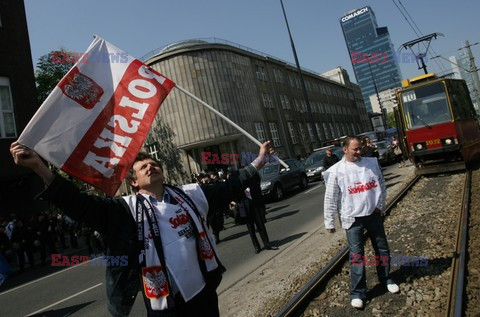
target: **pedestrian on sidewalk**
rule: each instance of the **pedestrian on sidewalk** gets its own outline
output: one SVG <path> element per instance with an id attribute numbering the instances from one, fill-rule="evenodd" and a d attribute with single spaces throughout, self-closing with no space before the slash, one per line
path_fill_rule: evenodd
<path id="1" fill-rule="evenodd" d="M 262 250 L 256 235 L 256 230 L 257 230 L 262 240 L 265 250 L 276 250 L 279 248 L 272 245 L 270 242 L 267 231 L 262 214 L 262 203 L 251 188 L 247 188 L 244 192 L 243 196 L 239 202 L 239 213 L 244 217 L 246 225 L 256 253 L 258 253 Z M 255 186 L 253 183 L 251 187 Z"/>
<path id="2" fill-rule="evenodd" d="M 15 227 L 13 230 L 11 240 L 13 250 L 16 252 L 20 271 L 23 271 L 25 268 L 25 256 L 27 257 L 30 267 L 34 269 L 34 255 L 33 257 L 34 249 L 34 230 L 31 223 L 24 224 L 23 219 L 17 219 Z"/>
<path id="3" fill-rule="evenodd" d="M 361 156 L 364 157 L 374 157 L 378 159 L 379 157 L 379 152 L 377 147 L 373 141 L 368 137 L 364 137 L 362 144 L 363 145 L 361 149 Z"/>

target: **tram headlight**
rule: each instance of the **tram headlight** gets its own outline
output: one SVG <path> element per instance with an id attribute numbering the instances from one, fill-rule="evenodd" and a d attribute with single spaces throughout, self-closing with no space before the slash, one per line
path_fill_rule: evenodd
<path id="1" fill-rule="evenodd" d="M 441 139 L 442 143 L 443 146 L 447 146 L 455 144 L 459 144 L 458 143 L 457 139 L 453 136 L 451 137 L 449 137 Z"/>
<path id="2" fill-rule="evenodd" d="M 416 145 L 416 149 L 418 150 L 422 150 L 423 147 L 422 144 L 421 145 L 420 143 Z"/>

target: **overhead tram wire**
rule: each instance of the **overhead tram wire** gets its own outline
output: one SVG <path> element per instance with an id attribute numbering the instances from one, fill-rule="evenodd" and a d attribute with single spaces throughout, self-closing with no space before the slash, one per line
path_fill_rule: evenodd
<path id="1" fill-rule="evenodd" d="M 403 5 L 403 3 L 399 0 L 397 0 L 404 10 L 412 22 L 416 27 L 420 35 L 416 32 L 414 28 L 400 8 L 395 2 L 396 1 L 392 0 L 397 8 L 407 21 L 410 26 L 415 33 L 418 37 L 423 36 L 423 33 L 410 15 L 409 13 Z M 439 62 L 436 60 L 434 60 L 435 64 L 437 65 L 439 69 L 442 73 L 447 71 L 441 61 L 439 65 Z M 430 47 L 432 52 L 436 55 L 438 55 L 435 51 L 433 47 L 430 42 Z M 433 54 L 429 52 L 425 52 L 430 54 L 430 59 L 433 59 Z M 428 48 L 427 44 L 423 43 L 423 45 L 427 48 Z M 419 48 L 419 52 L 420 54 L 420 50 Z"/>
<path id="2" fill-rule="evenodd" d="M 397 0 L 403 9 L 410 19 L 422 36 L 423 36 L 423 33 L 410 15 L 406 8 L 404 6 L 401 0 Z M 437 65 L 443 71 L 441 72 L 445 72 L 447 71 L 442 62 L 443 61 L 440 61 L 440 65 L 435 61 Z M 432 50 L 433 54 L 429 53 L 431 54 L 430 58 L 433 58 L 434 54 L 433 56 L 434 53 L 436 57 L 438 55 L 431 44 L 430 43 L 431 52 Z M 426 45 L 425 43 L 424 45 Z"/>
<path id="3" fill-rule="evenodd" d="M 420 33 L 421 34 L 418 33 L 405 15 L 404 13 L 395 1 L 396 0 L 392 0 L 392 1 L 398 10 L 402 15 L 405 19 L 416 35 L 416 36 L 420 38 L 423 34 L 416 23 L 415 22 L 401 2 L 398 0 L 401 5 L 405 11 L 417 28 Z M 446 71 L 444 65 L 443 67 L 443 63 L 439 64 L 437 60 L 434 60 L 434 61 L 438 67 L 442 72 Z M 431 45 L 430 46 L 432 51 L 436 54 L 436 53 Z M 430 53 L 430 59 L 432 59 L 433 55 L 433 54 Z M 427 46 L 424 42 L 424 45 L 427 49 Z"/>
<path id="4" fill-rule="evenodd" d="M 398 1 L 403 9 L 410 19 L 415 26 L 422 36 L 423 36 L 423 34 L 416 23 L 415 22 L 406 9 L 403 5 L 403 3 L 399 0 Z"/>
<path id="5" fill-rule="evenodd" d="M 401 0 L 397 0 L 414 25 L 415 25 L 421 36 L 425 35 L 423 33 L 410 15 L 406 8 L 404 6 Z M 442 62 L 443 61 L 440 61 L 440 65 L 436 60 L 434 61 L 442 72 L 446 72 L 447 71 L 445 67 Z M 433 54 L 428 52 L 426 52 L 430 54 L 430 58 L 433 59 L 434 53 L 436 57 L 438 55 L 434 49 L 431 43 L 430 42 L 430 47 Z M 424 43 L 424 46 L 427 47 L 427 44 Z"/>

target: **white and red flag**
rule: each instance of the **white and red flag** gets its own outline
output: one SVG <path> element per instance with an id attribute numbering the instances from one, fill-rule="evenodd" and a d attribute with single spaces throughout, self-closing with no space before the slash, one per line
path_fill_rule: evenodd
<path id="1" fill-rule="evenodd" d="M 111 195 L 116 192 L 142 145 L 161 104 L 175 84 L 167 78 L 99 37 L 96 37 L 82 57 L 57 85 L 33 117 L 19 138 L 18 142 L 34 150 L 41 156 L 65 172 Z"/>

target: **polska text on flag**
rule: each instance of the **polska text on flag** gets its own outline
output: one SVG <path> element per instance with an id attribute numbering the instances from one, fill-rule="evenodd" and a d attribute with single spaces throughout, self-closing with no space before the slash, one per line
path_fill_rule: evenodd
<path id="1" fill-rule="evenodd" d="M 109 195 L 113 195 L 120 185 L 145 139 L 149 129 L 162 103 L 175 84 L 170 80 L 99 37 L 96 37 L 90 45 L 86 53 L 74 66 L 57 85 L 33 117 L 19 138 L 18 142 L 36 151 L 39 155 L 67 173 L 100 189 Z M 115 60 L 108 57 L 120 55 L 129 57 Z"/>

